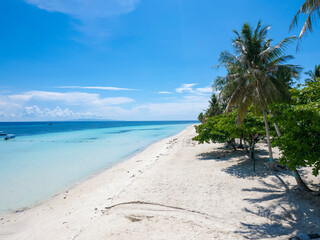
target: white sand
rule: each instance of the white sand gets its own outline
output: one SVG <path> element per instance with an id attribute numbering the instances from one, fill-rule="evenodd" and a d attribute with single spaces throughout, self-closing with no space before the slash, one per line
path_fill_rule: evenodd
<path id="1" fill-rule="evenodd" d="M 252 164 L 242 152 L 235 153 L 222 149 L 223 144 L 207 144 L 199 145 L 191 140 L 195 133 L 193 126 L 175 136 L 156 143 L 130 159 L 109 169 L 40 205 L 19 213 L 15 213 L 0 217 L 0 239 L 17 240 L 21 239 L 32 240 L 103 240 L 123 240 L 194 239 L 261 239 L 266 238 L 285 239 L 301 232 L 320 232 L 320 200 L 308 195 L 303 195 L 298 191 L 293 189 L 295 182 L 289 171 L 282 170 L 276 174 L 270 173 L 265 164 L 268 157 L 264 144 L 259 146 L 260 152 L 256 175 L 252 170 Z M 319 184 L 319 180 L 306 172 L 305 176 L 309 182 Z"/>

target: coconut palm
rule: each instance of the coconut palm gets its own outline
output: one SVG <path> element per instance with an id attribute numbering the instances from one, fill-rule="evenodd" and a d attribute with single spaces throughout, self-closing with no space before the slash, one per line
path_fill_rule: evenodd
<path id="1" fill-rule="evenodd" d="M 218 100 L 217 96 L 213 93 L 210 100 L 209 101 L 209 106 L 205 113 L 205 117 L 206 119 L 220 114 L 224 111 L 221 110 L 221 107 L 218 101 Z"/>
<path id="2" fill-rule="evenodd" d="M 310 77 L 305 80 L 307 82 L 316 82 L 318 78 L 319 80 L 320 78 L 320 65 L 315 65 L 314 71 L 309 71 L 304 73 Z"/>
<path id="3" fill-rule="evenodd" d="M 291 24 L 290 29 L 291 29 L 296 26 L 297 26 L 299 14 L 306 14 L 308 15 L 303 27 L 300 33 L 299 38 L 300 39 L 307 31 L 312 32 L 313 22 L 313 21 L 315 18 L 316 17 L 320 17 L 320 0 L 306 0 L 294 17 Z"/>
<path id="4" fill-rule="evenodd" d="M 270 26 L 262 27 L 260 20 L 255 30 L 247 23 L 244 24 L 240 33 L 234 30 L 236 37 L 233 41 L 234 54 L 226 51 L 221 53 L 219 58 L 220 66 L 225 66 L 229 73 L 223 78 L 218 79 L 217 85 L 223 85 L 220 95 L 228 98 L 228 102 L 226 111 L 230 111 L 234 107 L 238 107 L 238 113 L 237 120 L 239 124 L 243 121 L 247 114 L 250 106 L 253 106 L 254 110 L 262 112 L 264 119 L 269 152 L 270 166 L 270 170 L 275 170 L 275 164 L 273 161 L 273 155 L 270 140 L 269 127 L 266 110 L 269 105 L 275 102 L 281 101 L 289 97 L 288 87 L 281 77 L 280 71 L 298 72 L 299 67 L 284 63 L 294 57 L 290 55 L 285 55 L 285 50 L 288 45 L 294 43 L 295 37 L 289 37 L 284 39 L 274 46 L 271 45 L 272 40 L 267 38 Z"/>

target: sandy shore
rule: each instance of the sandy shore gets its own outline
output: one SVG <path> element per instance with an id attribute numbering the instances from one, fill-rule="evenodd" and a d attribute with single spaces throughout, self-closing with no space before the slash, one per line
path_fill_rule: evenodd
<path id="1" fill-rule="evenodd" d="M 23 212 L 0 216 L 0 239 L 17 240 L 21 239 L 32 240 L 97 240 L 144 239 L 149 240 L 168 239 L 173 240 L 198 239 L 286 239 L 298 233 L 320 232 L 320 201 L 294 190 L 295 182 L 289 171 L 283 170 L 275 174 L 269 172 L 265 164 L 268 157 L 265 144 L 261 144 L 258 148 L 256 173 L 253 173 L 252 164 L 242 152 L 236 153 L 223 149 L 223 144 L 207 144 L 199 145 L 191 140 L 195 134 L 194 127 L 191 126 L 176 136 L 157 142 L 139 154 L 109 169 L 40 205 Z M 319 184 L 319 180 L 305 171 L 304 177 L 311 183 Z M 320 186 L 314 185 L 314 189 Z"/>

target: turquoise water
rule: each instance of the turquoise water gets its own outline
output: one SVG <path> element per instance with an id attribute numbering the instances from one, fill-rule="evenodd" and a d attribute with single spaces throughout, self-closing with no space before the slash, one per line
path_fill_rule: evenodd
<path id="1" fill-rule="evenodd" d="M 32 134 L 21 131 L 15 139 L 6 141 L 0 138 L 0 212 L 10 212 L 37 204 L 64 190 L 94 174 L 119 162 L 156 141 L 170 136 L 176 134 L 191 124 L 192 123 L 157 124 L 151 124 L 141 125 L 134 124 L 130 126 L 116 127 L 112 126 L 89 129 L 61 131 L 56 131 L 49 133 L 34 134 L 34 130 Z M 11 132 L 16 128 L 12 127 Z"/>

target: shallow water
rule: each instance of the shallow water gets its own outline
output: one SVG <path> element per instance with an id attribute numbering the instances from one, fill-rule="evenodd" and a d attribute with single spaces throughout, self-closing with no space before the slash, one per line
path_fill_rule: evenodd
<path id="1" fill-rule="evenodd" d="M 51 127 L 58 124 L 53 122 L 52 126 L 45 123 L 44 126 L 39 123 L 31 126 L 27 124 L 24 131 L 22 124 L 15 128 L 12 124 L 10 127 L 0 124 L 0 130 L 12 133 L 16 130 L 17 138 L 6 141 L 0 138 L 0 212 L 4 212 L 13 211 L 34 205 L 39 203 L 83 180 L 90 176 L 119 162 L 138 151 L 143 149 L 154 142 L 178 133 L 192 123 L 188 122 L 173 123 L 167 122 L 146 122 L 146 124 L 124 122 L 123 126 L 118 122 L 105 122 L 104 126 L 101 122 L 95 126 L 91 121 L 89 124 L 83 123 L 76 123 L 76 127 L 71 124 L 59 123 L 62 125 Z M 49 133 L 45 133 L 45 128 L 47 128 Z"/>

